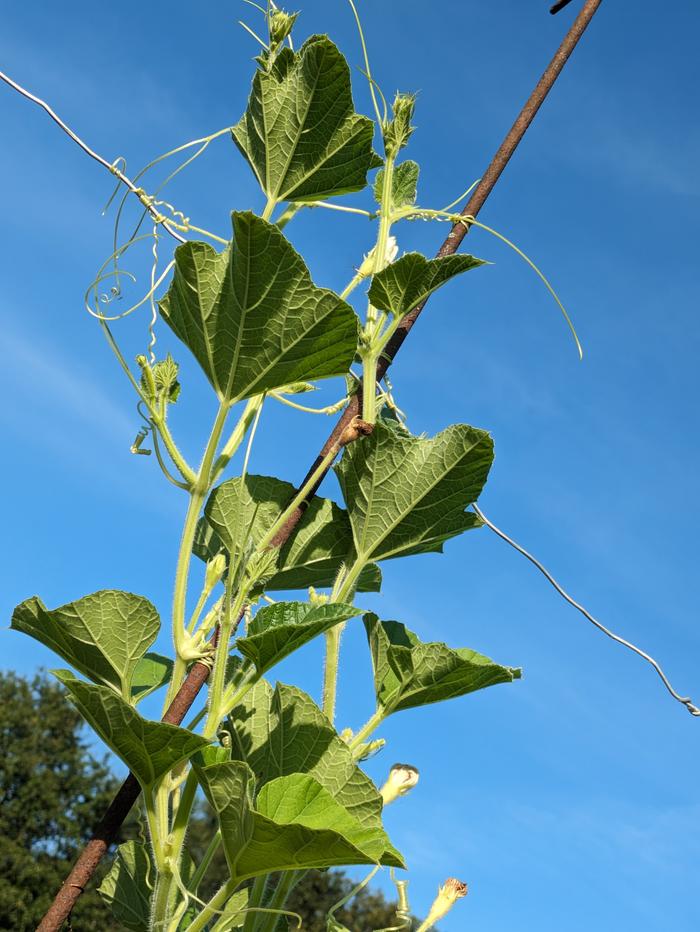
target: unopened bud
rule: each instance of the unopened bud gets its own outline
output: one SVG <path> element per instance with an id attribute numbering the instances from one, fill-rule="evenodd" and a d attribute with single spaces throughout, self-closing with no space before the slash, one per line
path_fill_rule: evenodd
<path id="1" fill-rule="evenodd" d="M 443 886 L 439 888 L 438 894 L 432 905 L 428 916 L 424 924 L 426 928 L 430 928 L 447 915 L 458 900 L 466 896 L 468 891 L 467 884 L 460 881 L 454 878 L 448 878 Z"/>
<path id="2" fill-rule="evenodd" d="M 365 278 L 375 274 L 381 271 L 393 262 L 397 257 L 399 249 L 396 238 L 391 234 L 387 239 L 383 256 L 381 257 L 381 261 L 377 261 L 376 254 L 376 246 L 369 253 L 365 255 L 362 263 L 357 271 L 358 277 Z"/>
<path id="3" fill-rule="evenodd" d="M 395 156 L 407 143 L 415 128 L 410 124 L 415 108 L 416 94 L 402 94 L 397 92 L 392 107 L 393 117 L 384 127 L 383 131 L 385 150 L 387 154 Z"/>
<path id="4" fill-rule="evenodd" d="M 398 797 L 406 795 L 409 791 L 415 787 L 419 779 L 419 771 L 411 765 L 398 763 L 392 766 L 388 778 L 380 792 L 385 806 L 397 799 Z"/>
<path id="5" fill-rule="evenodd" d="M 223 553 L 219 553 L 207 562 L 205 576 L 205 589 L 210 593 L 221 579 L 226 571 L 226 559 Z"/>
<path id="6" fill-rule="evenodd" d="M 271 48 L 275 48 L 282 44 L 291 32 L 299 13 L 289 14 L 282 10 L 274 10 L 269 17 L 269 28 L 270 44 Z"/>
<path id="7" fill-rule="evenodd" d="M 329 596 L 326 594 L 318 593 L 314 587 L 309 587 L 308 592 L 309 602 L 314 605 L 321 605 L 325 604 L 329 602 Z"/>

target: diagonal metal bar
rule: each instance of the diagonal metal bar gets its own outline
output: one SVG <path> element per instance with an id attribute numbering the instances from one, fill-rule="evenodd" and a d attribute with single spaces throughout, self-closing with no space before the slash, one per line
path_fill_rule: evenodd
<path id="1" fill-rule="evenodd" d="M 463 211 L 465 217 L 475 217 L 480 211 L 603 0 L 586 0 L 580 12 L 493 158 L 481 181 Z M 94 873 L 101 859 L 116 838 L 120 827 L 141 791 L 137 781 L 129 775 L 92 835 L 38 927 L 36 932 L 58 932 Z M 354 425 L 361 412 L 361 392 L 352 398 L 299 487 L 303 486 L 335 444 L 340 448 L 361 435 Z M 195 663 L 163 719 L 173 724 L 180 724 L 208 677 L 210 669 L 202 664 Z M 377 366 L 377 381 L 382 379 L 425 305 L 421 305 L 407 315 L 387 347 L 385 356 Z M 470 228 L 466 220 L 454 226 L 438 251 L 437 256 L 451 255 L 456 251 Z M 280 546 L 289 538 L 304 512 L 301 506 L 289 519 L 273 541 L 272 546 Z M 321 476 L 310 495 L 314 493 L 322 480 Z"/>

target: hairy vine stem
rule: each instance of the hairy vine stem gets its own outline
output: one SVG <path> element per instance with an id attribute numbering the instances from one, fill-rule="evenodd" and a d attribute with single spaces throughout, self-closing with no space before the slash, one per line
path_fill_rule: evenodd
<path id="1" fill-rule="evenodd" d="M 463 215 L 475 217 L 480 211 L 603 0 L 586 0 L 580 12 L 493 158 L 463 211 Z M 36 932 L 58 932 L 94 873 L 101 859 L 115 839 L 121 825 L 140 793 L 139 784 L 130 773 L 92 835 L 38 927 Z M 119 168 L 99 155 L 77 136 L 46 102 L 31 93 L 0 71 L 0 79 L 24 97 L 43 108 L 65 133 L 88 155 L 104 167 L 134 194 L 157 222 L 178 241 L 185 241 L 175 228 L 161 215 L 148 197 Z M 334 446 L 344 446 L 362 434 L 351 426 L 361 413 L 362 387 L 352 398 L 299 487 L 313 483 L 306 497 L 313 497 L 326 472 L 319 468 Z M 192 666 L 162 719 L 172 724 L 180 724 L 211 672 L 208 665 L 197 662 Z M 387 345 L 377 365 L 376 382 L 381 380 L 423 309 L 424 303 L 406 315 Z M 463 221 L 455 224 L 436 255 L 443 256 L 455 253 L 469 229 L 469 224 Z M 289 538 L 304 512 L 306 503 L 300 503 L 278 532 L 270 546 L 279 547 Z M 229 898 L 224 889 L 210 902 L 208 916 L 202 913 L 190 928 L 199 928 Z"/>

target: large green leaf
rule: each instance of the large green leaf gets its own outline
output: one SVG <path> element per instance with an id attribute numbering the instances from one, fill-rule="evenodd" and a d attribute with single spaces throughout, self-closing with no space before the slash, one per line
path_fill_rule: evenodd
<path id="1" fill-rule="evenodd" d="M 238 882 L 274 871 L 333 867 L 345 864 L 382 864 L 403 866 L 402 857 L 392 848 L 383 829 L 363 826 L 309 774 L 296 774 L 278 778 L 265 785 L 254 802 L 255 775 L 245 763 L 234 761 L 207 764 L 195 758 L 194 763 L 206 796 L 218 816 L 225 853 L 232 878 Z"/>
<path id="2" fill-rule="evenodd" d="M 71 699 L 82 715 L 105 743 L 128 767 L 144 789 L 150 788 L 163 776 L 174 767 L 208 744 L 207 740 L 182 728 L 160 722 L 146 720 L 107 687 L 91 685 L 76 678 L 68 670 L 55 670 L 54 674 L 69 691 Z"/>
<path id="3" fill-rule="evenodd" d="M 277 572 L 264 586 L 270 591 L 305 589 L 311 586 L 319 588 L 332 586 L 342 564 L 347 558 L 352 546 L 352 533 L 347 512 L 328 499 L 315 497 L 310 503 L 290 538 L 280 551 Z M 276 503 L 277 512 L 269 511 L 273 521 L 294 497 L 296 490 L 291 484 L 275 478 L 250 475 L 245 480 L 248 495 L 267 512 L 269 503 Z M 221 538 L 204 517 L 198 525 L 193 552 L 205 562 L 226 548 Z M 377 565 L 367 565 L 359 579 L 358 591 L 378 591 L 381 586 L 381 574 Z M 240 500 L 241 490 L 234 486 L 228 494 Z M 232 541 L 232 533 L 225 531 L 226 538 Z"/>
<path id="4" fill-rule="evenodd" d="M 520 669 L 498 665 L 483 655 L 465 648 L 453 649 L 441 642 L 421 642 L 416 635 L 400 623 L 393 621 L 380 621 L 375 614 L 367 614 L 364 619 L 373 662 L 375 687 L 378 705 L 388 712 L 393 712 L 438 702 L 502 683 L 510 682 L 521 677 Z"/>
<path id="5" fill-rule="evenodd" d="M 428 259 L 420 253 L 413 252 L 406 254 L 389 265 L 374 276 L 368 294 L 369 300 L 373 306 L 401 318 L 425 301 L 436 290 L 456 275 L 484 265 L 484 261 L 467 254 Z"/>
<path id="6" fill-rule="evenodd" d="M 358 336 L 358 320 L 352 308 L 331 291 L 314 286 L 304 261 L 275 226 L 249 212 L 234 212 L 232 242 L 221 254 L 205 243 L 191 241 L 176 248 L 174 278 L 160 305 L 164 320 L 195 355 L 221 401 L 232 402 L 296 382 L 321 379 L 346 373 L 355 355 Z"/>
<path id="7" fill-rule="evenodd" d="M 361 609 L 340 603 L 314 604 L 299 602 L 281 602 L 261 608 L 252 619 L 245 637 L 237 638 L 236 647 L 244 656 L 254 664 L 258 673 L 262 674 L 286 657 L 317 636 L 337 625 L 361 613 Z"/>
<path id="8" fill-rule="evenodd" d="M 295 53 L 285 48 L 278 56 L 270 71 L 262 68 L 256 72 L 246 112 L 233 131 L 234 141 L 250 164 L 265 194 L 272 201 L 292 200 L 308 202 L 364 189 L 368 170 L 382 163 L 372 151 L 373 122 L 355 113 L 352 99 L 349 69 L 343 56 L 326 36 L 313 36 Z"/>
<path id="9" fill-rule="evenodd" d="M 464 510 L 477 499 L 485 483 L 493 458 L 493 442 L 486 432 L 464 425 L 453 425 L 432 438 L 413 437 L 392 421 L 381 420 L 376 425 L 372 435 L 348 447 L 336 469 L 348 509 L 358 559 L 367 561 L 440 550 L 444 541 L 468 529 L 482 526 L 476 516 Z"/>
<path id="10" fill-rule="evenodd" d="M 150 927 L 151 901 L 155 879 L 155 873 L 148 847 L 136 841 L 128 841 L 118 847 L 117 854 L 110 870 L 103 880 L 98 889 L 100 895 L 111 908 L 113 916 L 123 927 L 131 932 L 148 932 Z"/>
<path id="11" fill-rule="evenodd" d="M 391 207 L 398 208 L 412 205 L 416 202 L 418 180 L 420 171 L 419 165 L 415 161 L 407 160 L 394 166 L 392 181 L 392 200 Z M 385 169 L 381 168 L 377 174 L 373 188 L 375 200 L 381 205 L 381 201 Z"/>
<path id="12" fill-rule="evenodd" d="M 370 827 L 381 827 L 382 800 L 369 777 L 358 767 L 348 746 L 338 735 L 327 718 L 312 699 L 298 688 L 278 683 L 273 691 L 269 683 L 261 680 L 231 713 L 227 727 L 231 735 L 232 756 L 247 762 L 255 774 L 259 786 L 277 778 L 297 773 L 308 773 L 363 825 Z"/>
<path id="13" fill-rule="evenodd" d="M 53 610 L 48 610 L 37 596 L 22 603 L 14 610 L 11 627 L 29 635 L 51 649 L 77 670 L 98 684 L 108 685 L 125 697 L 130 697 L 132 677 L 139 662 L 156 637 L 160 626 L 159 616 L 151 602 L 140 596 L 116 590 L 103 590 Z"/>

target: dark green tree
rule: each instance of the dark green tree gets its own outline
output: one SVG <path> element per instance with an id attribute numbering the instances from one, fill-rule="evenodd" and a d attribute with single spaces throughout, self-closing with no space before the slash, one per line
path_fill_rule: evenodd
<path id="1" fill-rule="evenodd" d="M 63 688 L 44 675 L 37 675 L 31 681 L 9 671 L 0 675 L 0 835 L 3 840 L 0 849 L 0 929 L 25 932 L 35 929 L 102 811 L 107 807 L 118 784 L 104 762 L 99 762 L 90 754 L 84 738 L 84 723 L 78 712 L 65 700 Z M 93 888 L 80 898 L 72 916 L 76 932 L 108 932 L 118 929 Z"/>

